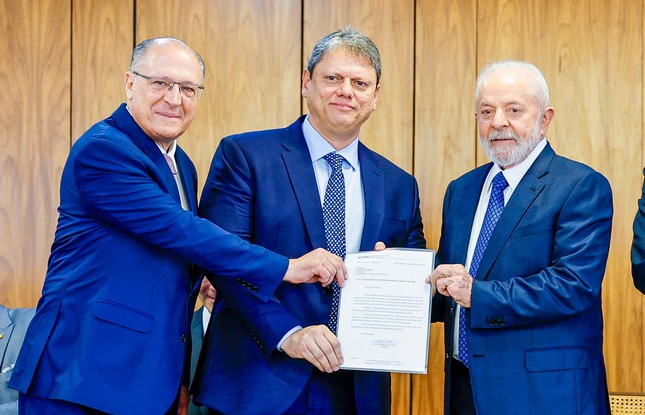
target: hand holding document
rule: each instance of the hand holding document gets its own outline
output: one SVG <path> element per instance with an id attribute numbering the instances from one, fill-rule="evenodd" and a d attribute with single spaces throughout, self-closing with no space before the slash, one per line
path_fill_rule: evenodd
<path id="1" fill-rule="evenodd" d="M 419 373 L 427 373 L 427 357 L 430 325 L 429 319 L 431 307 L 431 286 L 425 283 L 426 277 L 432 273 L 434 262 L 434 251 L 419 249 L 394 249 L 380 251 L 362 252 L 347 255 L 345 261 L 349 278 L 341 292 L 339 309 L 338 334 L 344 357 L 343 369 Z"/>

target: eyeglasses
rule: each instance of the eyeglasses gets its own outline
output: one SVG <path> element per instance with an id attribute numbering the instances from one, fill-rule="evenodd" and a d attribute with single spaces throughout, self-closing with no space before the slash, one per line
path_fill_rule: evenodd
<path id="1" fill-rule="evenodd" d="M 177 85 L 181 94 L 188 99 L 197 100 L 202 96 L 205 87 L 188 82 L 179 82 L 169 81 L 159 78 L 152 77 L 141 74 L 133 70 L 133 74 L 147 80 L 149 86 L 151 90 L 157 93 L 165 93 L 172 90 L 175 85 Z"/>

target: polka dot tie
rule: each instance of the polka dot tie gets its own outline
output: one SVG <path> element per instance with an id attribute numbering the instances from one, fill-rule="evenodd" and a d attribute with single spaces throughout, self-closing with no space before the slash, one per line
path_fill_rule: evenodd
<path id="1" fill-rule="evenodd" d="M 504 199 L 503 192 L 508 185 L 508 182 L 500 171 L 493 179 L 492 189 L 488 205 L 470 266 L 469 273 L 475 279 L 486 248 L 497 222 L 504 208 Z M 468 315 L 465 308 L 461 306 L 460 311 L 459 336 L 459 359 L 466 367 L 470 368 L 467 340 Z"/>
<path id="2" fill-rule="evenodd" d="M 342 169 L 343 157 L 336 153 L 328 153 L 324 157 L 331 167 L 331 172 L 325 192 L 323 204 L 323 216 L 327 246 L 328 250 L 344 259 L 346 252 L 345 217 L 345 183 Z M 335 280 L 331 285 L 332 291 L 332 301 L 328 325 L 329 329 L 335 333 L 337 329 L 338 311 L 340 288 Z"/>

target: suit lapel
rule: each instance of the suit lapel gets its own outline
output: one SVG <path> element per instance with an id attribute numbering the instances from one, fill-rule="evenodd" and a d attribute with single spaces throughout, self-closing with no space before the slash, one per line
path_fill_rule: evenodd
<path id="1" fill-rule="evenodd" d="M 175 180 L 161 152 L 155 142 L 149 137 L 145 133 L 135 121 L 128 111 L 124 103 L 111 115 L 113 119 L 132 142 L 152 161 L 156 168 L 160 179 L 164 186 L 166 191 L 173 196 L 176 201 L 180 202 L 179 194 Z"/>
<path id="2" fill-rule="evenodd" d="M 521 180 L 505 207 L 493 232 L 481 262 L 478 273 L 483 279 L 487 279 L 489 271 L 513 232 L 524 215 L 540 193 L 545 188 L 541 178 L 548 173 L 549 165 L 555 154 L 551 147 L 548 144 Z"/>
<path id="3" fill-rule="evenodd" d="M 360 251 L 370 251 L 374 249 L 374 245 L 378 240 L 383 225 L 385 213 L 384 211 L 385 189 L 385 179 L 383 171 L 378 166 L 376 160 L 372 156 L 372 152 L 359 141 L 358 154 L 360 164 L 362 188 L 363 188 L 365 217 L 360 247 Z"/>
<path id="4" fill-rule="evenodd" d="M 284 163 L 310 239 L 314 248 L 327 247 L 322 216 L 322 209 L 310 155 L 302 130 L 303 116 L 286 129 L 286 135 L 282 144 L 285 150 L 282 154 Z"/>
<path id="5" fill-rule="evenodd" d="M 456 228 L 460 230 L 454 238 L 448 252 L 452 252 L 456 253 L 453 259 L 455 263 L 465 264 L 467 255 L 471 231 L 482 188 L 484 184 L 486 177 L 493 164 L 490 163 L 475 170 L 474 174 L 462 187 L 463 191 L 461 195 L 457 195 L 454 202 L 450 206 L 451 211 L 451 216 L 464 221 Z"/>

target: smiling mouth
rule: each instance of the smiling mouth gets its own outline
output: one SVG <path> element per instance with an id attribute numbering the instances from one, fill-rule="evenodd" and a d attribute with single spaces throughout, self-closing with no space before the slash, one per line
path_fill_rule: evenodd
<path id="1" fill-rule="evenodd" d="M 182 117 L 178 114 L 159 113 L 158 113 L 156 114 L 158 115 L 165 118 L 178 119 Z"/>
<path id="2" fill-rule="evenodd" d="M 338 103 L 332 103 L 331 105 L 336 108 L 342 110 L 348 111 L 350 110 L 354 110 L 354 107 L 348 104 Z"/>

